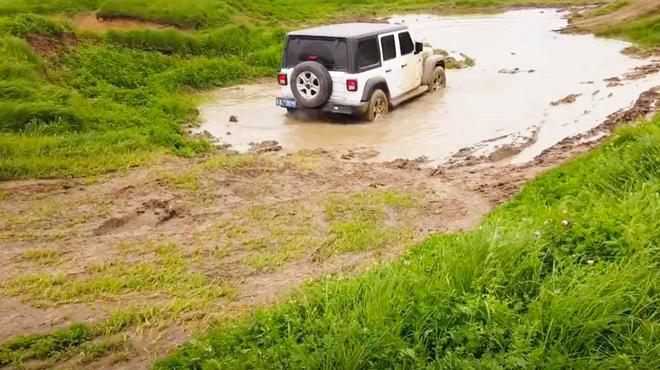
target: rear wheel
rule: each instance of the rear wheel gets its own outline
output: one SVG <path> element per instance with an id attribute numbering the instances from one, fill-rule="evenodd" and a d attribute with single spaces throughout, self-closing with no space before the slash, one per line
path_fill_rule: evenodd
<path id="1" fill-rule="evenodd" d="M 299 107 L 310 108 L 317 108 L 326 103 L 332 94 L 332 79 L 327 69 L 322 64 L 312 61 L 308 61 L 298 64 L 294 69 L 291 76 L 291 86 L 292 92 Z"/>
<path id="2" fill-rule="evenodd" d="M 444 68 L 440 67 L 436 67 L 434 71 L 430 86 L 429 87 L 431 92 L 435 92 L 440 90 L 446 86 L 446 78 Z"/>
<path id="3" fill-rule="evenodd" d="M 378 120 L 388 114 L 389 110 L 389 104 L 387 96 L 383 90 L 377 89 L 372 93 L 367 110 L 364 115 L 364 119 L 370 122 Z"/>

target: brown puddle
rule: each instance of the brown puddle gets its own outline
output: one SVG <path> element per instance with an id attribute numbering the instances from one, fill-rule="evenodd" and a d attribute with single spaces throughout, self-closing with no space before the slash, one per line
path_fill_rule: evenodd
<path id="1" fill-rule="evenodd" d="M 476 67 L 459 70 L 448 70 L 448 87 L 440 94 L 423 96 L 395 109 L 386 119 L 369 124 L 345 117 L 291 116 L 273 104 L 279 90 L 276 81 L 221 89 L 213 94 L 208 102 L 200 107 L 202 123 L 201 128 L 239 151 L 249 150 L 252 143 L 275 139 L 287 151 L 322 148 L 344 153 L 357 148 L 379 153 L 368 159 L 375 161 L 426 156 L 431 164 L 440 164 L 462 155 L 491 157 L 498 160 L 509 158 L 515 163 L 526 162 L 564 138 L 588 131 L 605 120 L 608 114 L 632 105 L 641 92 L 660 84 L 660 73 L 651 73 L 636 79 L 627 79 L 624 75 L 634 69 L 652 63 L 650 59 L 636 59 L 620 53 L 629 43 L 586 35 L 561 34 L 554 31 L 566 27 L 565 12 L 533 9 L 512 11 L 495 15 L 441 17 L 424 15 L 394 16 L 390 21 L 409 25 L 419 40 L 429 42 L 433 47 L 466 54 L 476 59 Z M 604 80 L 619 76 L 621 83 L 613 84 Z M 230 122 L 230 116 L 235 116 L 235 122 Z M 563 104 L 550 104 L 559 101 Z"/>

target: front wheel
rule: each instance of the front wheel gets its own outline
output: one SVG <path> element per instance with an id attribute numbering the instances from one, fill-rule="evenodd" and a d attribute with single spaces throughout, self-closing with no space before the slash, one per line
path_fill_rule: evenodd
<path id="1" fill-rule="evenodd" d="M 440 90 L 446 86 L 446 79 L 445 72 L 444 68 L 440 67 L 436 67 L 433 74 L 432 78 L 431 83 L 429 86 L 431 92 L 436 92 Z"/>
<path id="2" fill-rule="evenodd" d="M 383 90 L 377 89 L 372 94 L 369 103 L 368 107 L 364 115 L 364 119 L 368 121 L 368 122 L 372 122 L 380 119 L 384 116 L 388 114 L 389 110 L 389 104 L 387 96 Z"/>

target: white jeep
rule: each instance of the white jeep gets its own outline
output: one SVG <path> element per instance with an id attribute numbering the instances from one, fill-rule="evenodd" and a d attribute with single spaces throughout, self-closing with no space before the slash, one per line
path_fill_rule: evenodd
<path id="1" fill-rule="evenodd" d="M 407 26 L 377 23 L 349 23 L 312 28 L 288 33 L 283 52 L 283 65 L 277 80 L 282 87 L 280 96 L 275 103 L 291 112 L 297 109 L 311 109 L 329 112 L 359 115 L 369 121 L 377 120 L 389 112 L 390 108 L 428 91 L 436 91 L 445 86 L 445 61 L 442 56 L 434 55 L 433 50 L 413 40 Z"/>

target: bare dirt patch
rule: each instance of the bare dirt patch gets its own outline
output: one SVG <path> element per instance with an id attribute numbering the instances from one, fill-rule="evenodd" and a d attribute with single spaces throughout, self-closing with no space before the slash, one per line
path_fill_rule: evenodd
<path id="1" fill-rule="evenodd" d="M 27 37 L 27 41 L 32 48 L 37 54 L 44 55 L 51 55 L 56 54 L 64 48 L 70 47 L 77 42 L 75 35 L 72 33 L 66 33 L 58 37 L 52 37 L 36 35 L 31 35 Z"/>
<path id="2" fill-rule="evenodd" d="M 96 31 L 119 30 L 153 29 L 157 29 L 165 27 L 164 25 L 152 22 L 123 17 L 100 17 L 94 12 L 88 12 L 75 15 L 71 20 L 75 27 L 81 30 Z"/>
<path id="3" fill-rule="evenodd" d="M 492 205 L 484 198 L 434 179 L 414 166 L 368 163 L 338 160 L 336 154 L 319 150 L 285 155 L 274 152 L 243 155 L 219 154 L 196 160 L 174 158 L 153 168 L 136 170 L 126 175 L 104 179 L 89 185 L 76 180 L 8 182 L 0 185 L 8 195 L 0 201 L 4 213 L 0 218 L 0 257 L 7 262 L 0 267 L 1 294 L 0 312 L 8 313 L 0 341 L 27 333 L 47 333 L 79 321 L 101 326 L 108 317 L 128 311 L 149 312 L 155 309 L 158 314 L 125 330 L 134 353 L 128 363 L 109 364 L 104 357 L 80 367 L 146 367 L 149 361 L 187 339 L 194 331 L 222 317 L 236 315 L 279 300 L 305 281 L 336 273 L 351 273 L 375 262 L 393 258 L 430 233 L 471 228 Z M 229 290 L 215 298 L 207 285 L 220 283 Z M 50 256 L 45 250 L 57 251 L 55 257 Z"/>

